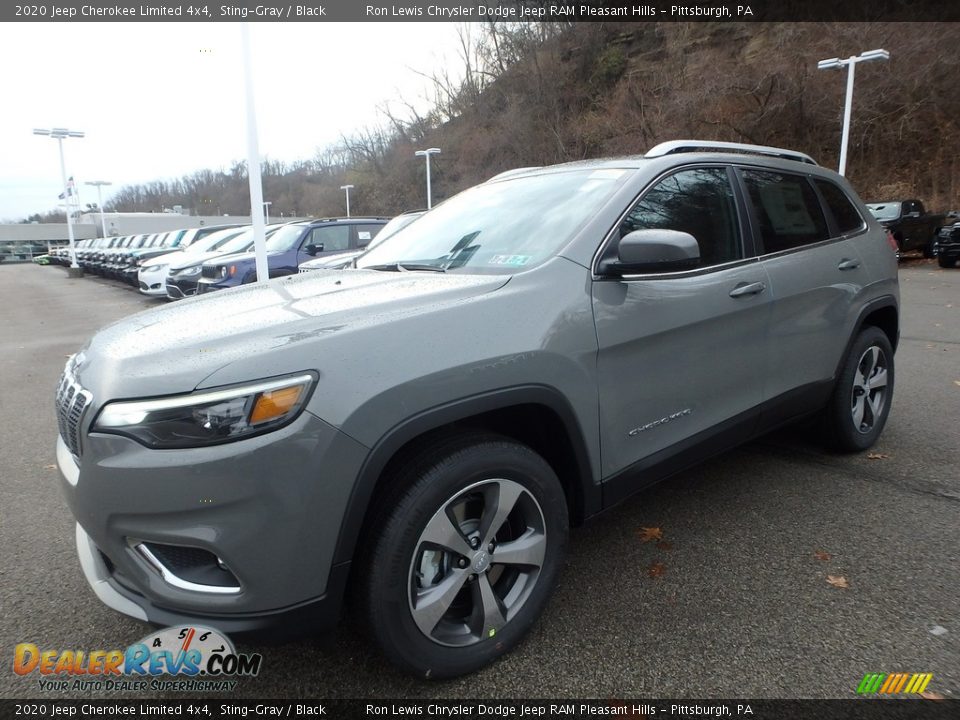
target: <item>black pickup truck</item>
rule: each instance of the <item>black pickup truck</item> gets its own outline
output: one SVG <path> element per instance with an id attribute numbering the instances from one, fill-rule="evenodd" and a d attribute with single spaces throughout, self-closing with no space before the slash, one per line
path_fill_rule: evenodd
<path id="1" fill-rule="evenodd" d="M 939 229 L 947 223 L 946 214 L 927 213 L 921 201 L 916 199 L 866 203 L 867 207 L 877 220 L 891 232 L 898 245 L 900 253 L 916 250 L 921 250 L 925 258 L 934 257 L 934 247 Z"/>

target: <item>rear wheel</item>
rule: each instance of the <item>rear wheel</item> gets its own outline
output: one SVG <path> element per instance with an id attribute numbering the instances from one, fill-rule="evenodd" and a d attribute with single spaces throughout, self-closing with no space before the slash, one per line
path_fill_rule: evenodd
<path id="1" fill-rule="evenodd" d="M 863 329 L 853 343 L 836 384 L 827 411 L 831 443 L 840 450 L 850 452 L 861 451 L 873 446 L 882 431 L 888 416 L 893 396 L 894 382 L 894 360 L 892 347 L 885 333 L 878 328 L 871 326 Z"/>
<path id="2" fill-rule="evenodd" d="M 942 253 L 937 255 L 938 263 L 941 268 L 951 268 L 955 266 L 956 262 L 956 258 L 949 258 L 945 256 Z"/>
<path id="3" fill-rule="evenodd" d="M 394 489 L 383 498 L 372 522 L 374 537 L 361 566 L 360 600 L 364 621 L 389 659 L 403 669 L 426 679 L 452 677 L 477 670 L 513 648 L 529 630 L 548 600 L 564 556 L 567 539 L 567 509 L 563 490 L 551 467 L 528 447 L 499 436 L 475 435 L 448 440 L 416 457 L 391 484 Z"/>

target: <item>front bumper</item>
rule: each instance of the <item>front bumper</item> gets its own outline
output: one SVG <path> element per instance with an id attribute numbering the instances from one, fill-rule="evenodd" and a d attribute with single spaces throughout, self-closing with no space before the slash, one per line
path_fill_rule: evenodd
<path id="1" fill-rule="evenodd" d="M 173 299 L 180 299 L 196 295 L 198 291 L 197 288 L 200 276 L 198 275 L 184 277 L 182 276 L 167 276 L 165 283 L 165 291 L 168 298 Z"/>
<path id="2" fill-rule="evenodd" d="M 238 286 L 238 284 L 228 279 L 219 279 L 201 278 L 198 283 L 197 290 L 197 294 L 202 294 L 206 293 Z"/>
<path id="3" fill-rule="evenodd" d="M 936 255 L 942 257 L 949 259 L 960 259 L 960 241 L 952 239 L 945 240 L 945 239 L 941 237 L 937 239 L 936 250 Z"/>
<path id="4" fill-rule="evenodd" d="M 103 555 L 78 522 L 75 533 L 77 551 L 83 573 L 92 590 L 105 605 L 132 618 L 160 626 L 170 626 L 196 624 L 212 626 L 230 635 L 270 631 L 271 640 L 291 639 L 328 630 L 335 626 L 339 618 L 350 569 L 350 563 L 343 563 L 333 567 L 328 580 L 326 592 L 320 597 L 292 607 L 262 613 L 218 614 L 185 613 L 156 605 L 143 596 L 117 582 Z"/>
<path id="5" fill-rule="evenodd" d="M 273 433 L 218 446 L 183 450 L 151 450 L 127 438 L 97 433 L 83 435 L 83 458 L 79 461 L 58 437 L 57 458 L 63 477 L 62 488 L 77 523 L 77 550 L 86 579 L 103 603 L 136 619 L 167 625 L 189 621 L 210 622 L 226 632 L 254 631 L 293 619 L 319 630 L 336 622 L 350 563 L 334 566 L 333 559 L 341 522 L 355 479 L 367 452 L 362 446 L 307 412 L 293 423 Z M 226 593 L 173 582 L 137 550 L 142 544 L 202 552 L 225 564 L 239 584 L 237 591 Z M 169 576 L 181 571 L 172 564 Z"/>
<path id="6" fill-rule="evenodd" d="M 166 297 L 166 288 L 165 283 L 167 275 L 167 266 L 162 266 L 155 270 L 150 270 L 140 269 L 138 275 L 138 283 L 139 291 L 145 295 Z"/>

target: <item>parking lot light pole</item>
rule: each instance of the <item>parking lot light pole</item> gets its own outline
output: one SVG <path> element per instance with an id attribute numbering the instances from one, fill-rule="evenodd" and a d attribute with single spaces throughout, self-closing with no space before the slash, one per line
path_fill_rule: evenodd
<path id="1" fill-rule="evenodd" d="M 255 212 L 258 206 L 263 209 L 263 196 L 261 167 L 259 153 L 250 40 L 249 23 L 244 21 L 241 25 L 241 37 L 246 107 L 247 133 L 248 177 L 251 202 L 250 206 L 253 231 L 257 282 L 265 282 L 269 280 L 269 269 L 266 246 L 264 214 Z"/>
<path id="2" fill-rule="evenodd" d="M 270 225 L 269 209 L 270 205 L 272 205 L 272 201 L 263 201 L 265 220 L 265 225 Z"/>
<path id="3" fill-rule="evenodd" d="M 70 268 L 70 275 L 75 276 L 79 274 L 79 266 L 76 258 L 75 239 L 68 198 L 70 191 L 67 179 L 62 140 L 69 137 L 81 138 L 85 136 L 84 132 L 69 130 L 65 128 L 54 128 L 50 129 L 34 129 L 32 133 L 54 138 L 58 141 L 64 198 L 67 202 L 67 224 L 71 263 Z"/>
<path id="4" fill-rule="evenodd" d="M 856 63 L 889 60 L 890 53 L 882 48 L 863 52 L 858 56 L 852 56 L 846 59 L 833 58 L 820 61 L 817 66 L 820 70 L 846 67 L 848 68 L 840 156 L 838 173 L 845 176 L 848 151 L 849 132 L 851 123 L 852 103 Z"/>
<path id="5" fill-rule="evenodd" d="M 427 201 L 427 208 L 428 210 L 432 208 L 431 182 L 431 173 L 430 156 L 433 154 L 441 154 L 441 148 L 429 148 L 425 150 L 415 151 L 415 155 L 424 157 L 426 162 L 426 179 Z"/>
<path id="6" fill-rule="evenodd" d="M 84 183 L 88 185 L 97 187 L 98 199 L 98 207 L 101 221 L 102 233 L 103 238 L 107 236 L 106 232 L 105 219 L 102 198 L 102 187 L 112 185 L 112 183 L 108 181 L 96 180 L 98 181 L 88 181 Z"/>
<path id="7" fill-rule="evenodd" d="M 340 189 L 345 191 L 346 197 L 346 215 L 349 219 L 350 215 L 350 190 L 355 186 L 351 184 L 340 186 Z"/>

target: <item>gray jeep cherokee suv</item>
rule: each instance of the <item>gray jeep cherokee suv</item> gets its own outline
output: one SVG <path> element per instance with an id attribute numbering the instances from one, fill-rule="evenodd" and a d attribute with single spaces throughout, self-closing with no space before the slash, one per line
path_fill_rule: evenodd
<path id="1" fill-rule="evenodd" d="M 321 629 L 336 621 L 345 599 L 393 663 L 422 677 L 439 678 L 473 671 L 515 647 L 542 611 L 562 566 L 569 528 L 651 483 L 798 417 L 822 412 L 833 445 L 849 452 L 871 447 L 883 428 L 892 400 L 898 321 L 897 259 L 883 231 L 844 179 L 803 155 L 773 148 L 696 142 L 659 145 L 643 157 L 599 160 L 506 173 L 450 199 L 359 259 L 357 270 L 320 271 L 231 290 L 134 315 L 100 331 L 67 365 L 56 397 L 60 430 L 57 453 L 83 571 L 101 601 L 125 614 L 157 624 L 200 622 L 230 633 L 268 628 Z"/>

